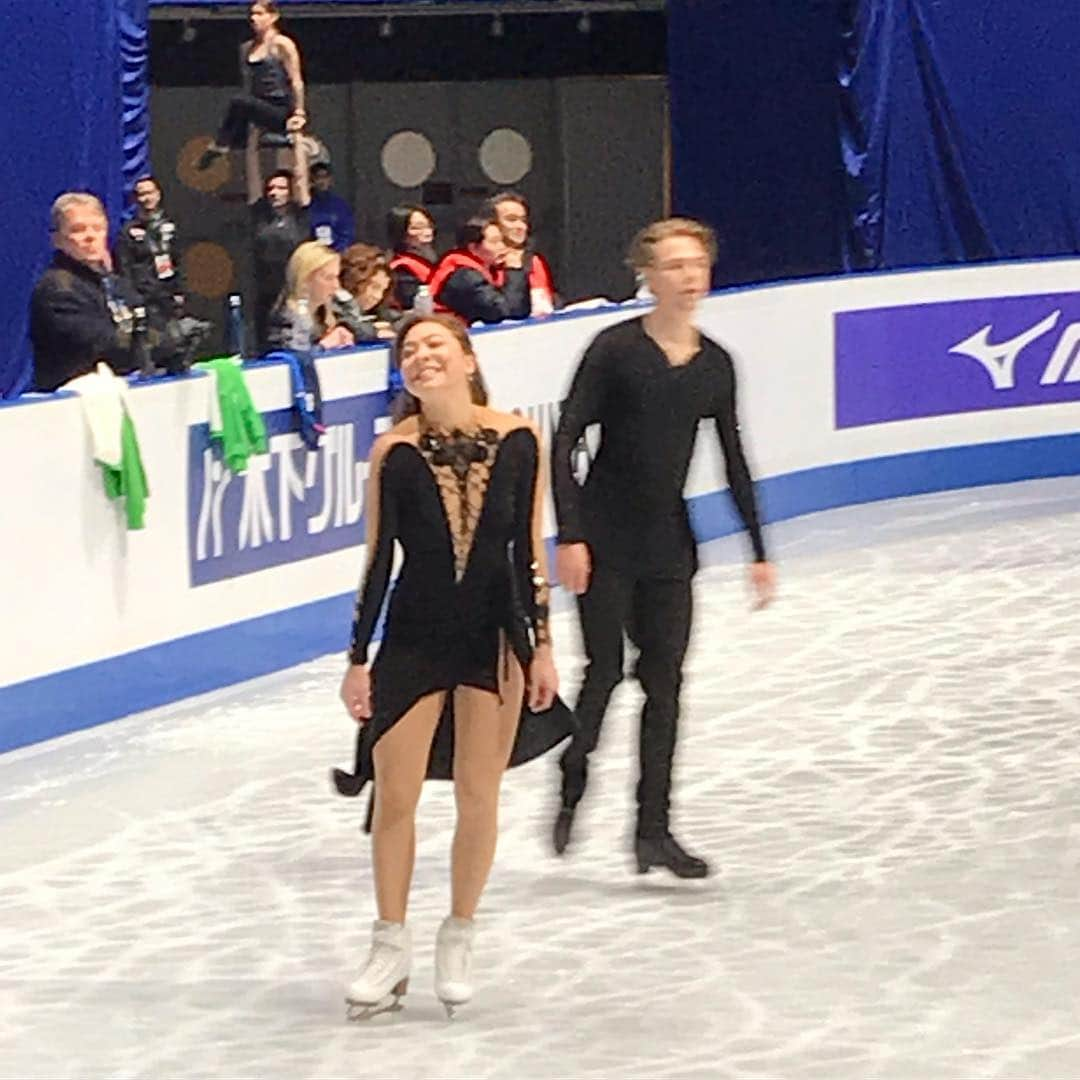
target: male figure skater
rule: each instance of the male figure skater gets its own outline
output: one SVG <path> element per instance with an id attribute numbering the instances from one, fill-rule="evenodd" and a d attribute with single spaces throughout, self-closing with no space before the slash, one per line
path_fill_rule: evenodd
<path id="1" fill-rule="evenodd" d="M 640 771 L 635 852 L 639 873 L 660 865 L 682 878 L 706 877 L 709 864 L 684 850 L 669 831 L 670 792 L 683 662 L 691 627 L 693 577 L 698 557 L 682 492 L 700 420 L 713 418 L 726 462 L 730 490 L 751 538 L 754 556 L 749 575 L 760 608 L 775 594 L 775 569 L 766 559 L 751 479 L 740 440 L 735 401 L 735 373 L 729 353 L 694 327 L 695 310 L 708 291 L 717 246 L 711 229 L 696 221 L 675 218 L 653 223 L 638 234 L 631 247 L 630 264 L 643 275 L 657 303 L 647 315 L 606 328 L 590 344 L 573 379 L 553 443 L 553 481 L 558 524 L 557 571 L 560 582 L 577 596 L 588 666 L 576 706 L 579 730 L 561 758 L 561 805 L 554 828 L 554 850 L 561 855 L 569 842 L 575 811 L 585 789 L 589 754 L 595 749 L 610 695 L 623 676 L 623 635 L 626 630 L 640 652 L 636 672 L 646 697 L 640 728 Z M 575 481 L 572 460 L 581 436 L 593 424 L 601 425 L 602 445 L 582 487 Z"/>

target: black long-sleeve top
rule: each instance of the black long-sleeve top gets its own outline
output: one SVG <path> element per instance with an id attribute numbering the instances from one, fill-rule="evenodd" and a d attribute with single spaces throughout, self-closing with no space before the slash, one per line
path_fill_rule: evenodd
<path id="1" fill-rule="evenodd" d="M 131 371 L 136 366 L 131 351 L 132 310 L 141 299 L 124 276 L 106 274 L 57 251 L 50 266 L 37 283 L 32 295 L 30 331 L 34 354 L 34 390 L 52 391 L 71 379 L 93 371 L 98 360 L 106 360 L 119 374 Z"/>
<path id="2" fill-rule="evenodd" d="M 698 562 L 683 491 L 700 420 L 713 418 L 725 460 L 730 491 L 751 538 L 755 559 L 764 560 L 765 550 L 750 473 L 742 446 L 736 412 L 736 377 L 731 357 L 720 345 L 702 335 L 699 352 L 685 365 L 672 365 L 659 345 L 646 333 L 641 317 L 605 329 L 590 344 L 573 379 L 554 439 L 552 472 L 560 543 L 587 542 L 595 562 L 640 575 L 679 577 L 692 575 Z M 578 485 L 573 472 L 574 449 L 589 425 L 600 424 L 603 440 L 583 486 Z"/>

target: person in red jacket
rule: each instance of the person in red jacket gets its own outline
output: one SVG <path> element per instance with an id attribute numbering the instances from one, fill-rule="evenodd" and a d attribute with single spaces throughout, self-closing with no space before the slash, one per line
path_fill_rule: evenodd
<path id="1" fill-rule="evenodd" d="M 509 251 L 506 267 L 511 267 L 517 262 L 527 275 L 530 300 L 530 315 L 537 316 L 551 314 L 556 308 L 556 293 L 550 267 L 542 255 L 535 251 L 530 243 L 530 210 L 528 202 L 524 196 L 514 191 L 504 191 L 493 196 L 489 201 L 486 208 L 490 215 L 498 224 Z"/>
<path id="2" fill-rule="evenodd" d="M 393 298 L 395 306 L 404 311 L 412 308 L 420 285 L 428 285 L 438 259 L 434 248 L 435 222 L 427 211 L 416 205 L 402 204 L 394 207 L 388 212 L 387 227 L 389 245 L 393 254 L 389 266 L 393 280 Z"/>
<path id="3" fill-rule="evenodd" d="M 530 315 L 530 301 L 527 275 L 521 267 L 507 266 L 508 250 L 500 228 L 493 218 L 481 215 L 470 218 L 458 232 L 458 247 L 444 256 L 436 268 L 428 285 L 437 311 L 454 313 L 468 325 L 478 322 L 495 323 L 508 319 L 524 319 Z"/>

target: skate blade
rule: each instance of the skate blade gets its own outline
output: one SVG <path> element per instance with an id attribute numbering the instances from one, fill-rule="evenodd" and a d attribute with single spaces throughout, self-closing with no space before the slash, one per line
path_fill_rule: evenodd
<path id="1" fill-rule="evenodd" d="M 468 1002 L 453 1002 L 442 1000 L 442 1004 L 446 1012 L 447 1020 L 454 1020 L 457 1014 L 457 1010 L 468 1004 Z"/>
<path id="2" fill-rule="evenodd" d="M 402 1000 L 407 988 L 407 979 L 397 985 L 387 997 L 376 1003 L 359 1002 L 346 997 L 345 1001 L 347 1008 L 347 1021 L 352 1022 L 361 1022 L 369 1020 L 380 1015 L 392 1014 L 403 1011 L 404 1007 Z"/>

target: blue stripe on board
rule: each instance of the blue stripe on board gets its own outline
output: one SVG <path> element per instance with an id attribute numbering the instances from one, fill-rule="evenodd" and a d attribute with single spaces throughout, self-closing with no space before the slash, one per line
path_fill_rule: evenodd
<path id="1" fill-rule="evenodd" d="M 348 593 L 175 640 L 0 689 L 0 751 L 9 750 L 105 722 L 282 669 L 344 649 L 354 594 Z M 1065 435 L 910 453 L 810 469 L 764 480 L 757 486 L 766 521 L 778 521 L 847 505 L 954 489 L 1080 473 L 1080 435 Z M 691 512 L 698 538 L 704 542 L 739 531 L 742 527 L 726 491 L 692 498 Z"/>

